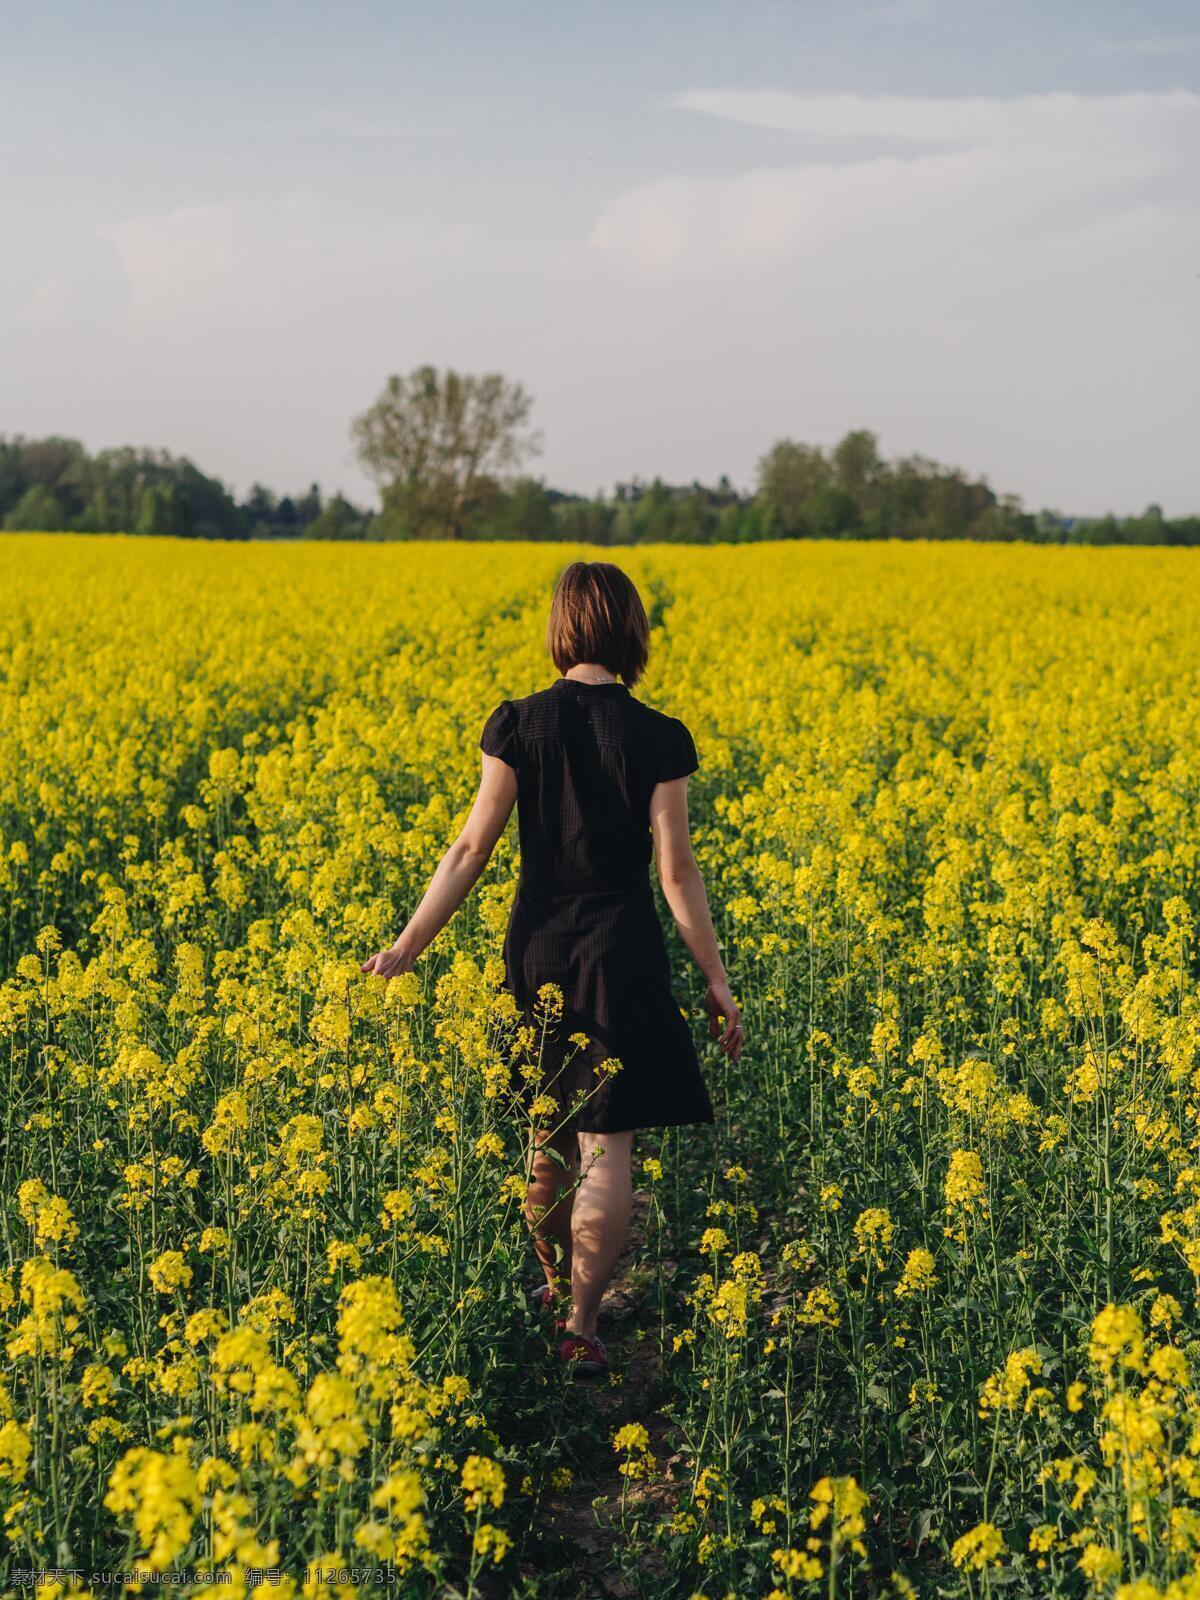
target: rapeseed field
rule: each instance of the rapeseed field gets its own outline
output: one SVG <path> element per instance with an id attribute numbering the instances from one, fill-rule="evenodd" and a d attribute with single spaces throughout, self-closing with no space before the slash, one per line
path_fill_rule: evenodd
<path id="1" fill-rule="evenodd" d="M 12 1588 L 50 1570 L 41 1593 L 106 1593 L 167 1578 L 228 1596 L 695 1597 L 1090 1595 L 1125 1600 L 1200 1598 L 1200 1018 L 1195 931 L 1200 895 L 1200 556 L 1186 551 L 883 543 L 630 548 L 614 554 L 643 590 L 655 632 L 643 697 L 689 723 L 702 763 L 690 786 L 694 839 L 749 1043 L 736 1069 L 703 1045 L 717 1126 L 645 1134 L 635 1148 L 641 1218 L 606 1390 L 569 1383 L 529 1294 L 534 1264 L 521 1211 L 526 1127 L 506 1102 L 509 1052 L 521 1047 L 501 986 L 500 942 L 519 862 L 512 824 L 478 889 L 414 972 L 383 986 L 358 964 L 397 932 L 466 813 L 479 772 L 478 733 L 495 702 L 551 683 L 543 623 L 555 574 L 584 549 L 546 544 L 278 546 L 24 535 L 0 540 L 0 1069 L 4 1074 L 0 1191 L 0 1562 Z M 703 1040 L 698 982 L 672 934 L 677 990 Z"/>

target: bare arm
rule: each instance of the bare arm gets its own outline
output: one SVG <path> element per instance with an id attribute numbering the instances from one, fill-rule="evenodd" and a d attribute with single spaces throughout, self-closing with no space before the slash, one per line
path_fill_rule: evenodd
<path id="1" fill-rule="evenodd" d="M 418 957 L 454 915 L 485 868 L 495 846 L 508 821 L 517 795 L 516 771 L 496 756 L 482 755 L 483 770 L 478 792 L 463 829 L 441 859 L 421 900 L 393 946 L 374 955 L 360 967 L 362 972 L 389 978 L 412 969 Z"/>
<path id="2" fill-rule="evenodd" d="M 741 1015 L 730 990 L 710 914 L 704 881 L 691 846 L 687 802 L 687 776 L 656 784 L 650 800 L 650 820 L 657 870 L 667 903 L 683 939 L 707 982 L 705 1005 L 709 1013 L 711 1038 L 718 1036 L 718 1018 L 724 1021 L 719 1048 L 736 1062 L 742 1050 L 744 1036 Z"/>

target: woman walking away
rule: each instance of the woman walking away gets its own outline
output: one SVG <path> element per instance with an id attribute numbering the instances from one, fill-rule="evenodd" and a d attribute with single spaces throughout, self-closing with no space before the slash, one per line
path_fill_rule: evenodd
<path id="1" fill-rule="evenodd" d="M 693 738 L 683 723 L 640 702 L 630 691 L 643 675 L 649 650 L 649 623 L 637 590 L 625 573 L 607 562 L 574 562 L 563 571 L 553 595 L 547 633 L 549 653 L 561 676 L 548 688 L 495 706 L 481 733 L 483 776 L 467 823 L 438 866 L 423 899 L 393 947 L 372 957 L 361 969 L 387 978 L 406 971 L 458 909 L 485 866 L 516 802 L 522 865 L 504 943 L 505 981 L 525 1022 L 538 1030 L 541 1076 L 528 1081 L 514 1068 L 514 1085 L 524 1097 L 551 1095 L 558 1110 L 533 1134 L 526 1211 L 545 1278 L 544 1305 L 569 1296 L 559 1353 L 579 1377 L 607 1371 L 607 1352 L 596 1330 L 597 1312 L 626 1239 L 632 1201 L 632 1140 L 638 1128 L 711 1123 L 714 1115 L 689 1028 L 671 987 L 668 957 L 648 871 L 653 856 L 666 903 L 705 980 L 710 1035 L 733 1063 L 742 1054 L 743 1024 L 726 977 L 689 834 L 686 779 L 699 765 Z M 548 1017 L 537 992 L 549 983 L 562 993 L 561 1015 Z"/>

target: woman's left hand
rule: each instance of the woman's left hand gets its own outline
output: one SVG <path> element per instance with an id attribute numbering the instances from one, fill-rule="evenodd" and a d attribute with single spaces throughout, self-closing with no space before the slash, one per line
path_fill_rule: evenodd
<path id="1" fill-rule="evenodd" d="M 386 979 L 414 970 L 415 959 L 411 952 L 403 946 L 396 944 L 377 953 L 360 966 L 360 971 L 364 973 L 379 976 Z"/>

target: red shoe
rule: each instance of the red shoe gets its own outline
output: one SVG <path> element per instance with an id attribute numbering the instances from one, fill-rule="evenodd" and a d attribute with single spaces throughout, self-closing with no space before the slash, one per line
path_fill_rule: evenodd
<path id="1" fill-rule="evenodd" d="M 538 1309 L 543 1312 L 549 1311 L 553 1306 L 555 1299 L 555 1294 L 548 1284 L 542 1284 L 532 1292 L 531 1298 Z M 559 1328 L 565 1328 L 565 1318 L 559 1317 L 554 1319 L 554 1327 Z"/>
<path id="2" fill-rule="evenodd" d="M 605 1346 L 598 1336 L 590 1339 L 578 1334 L 568 1334 L 560 1344 L 559 1353 L 561 1359 L 572 1367 L 573 1375 L 578 1378 L 592 1378 L 600 1376 L 610 1371 Z"/>

